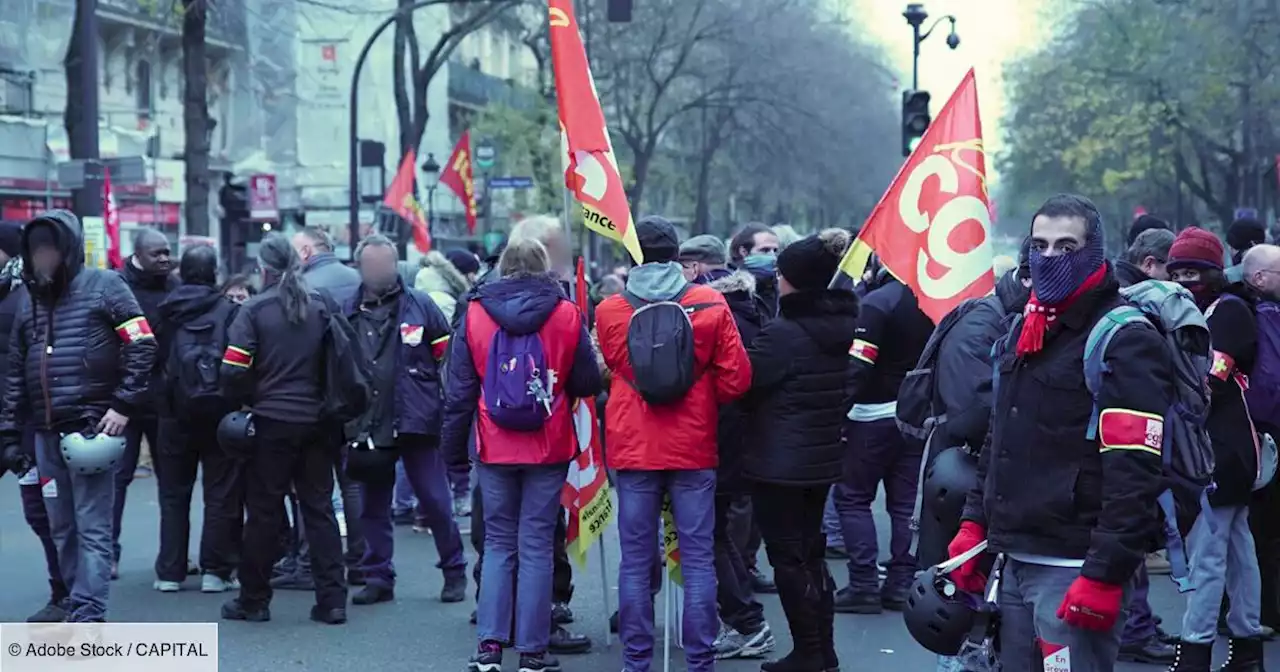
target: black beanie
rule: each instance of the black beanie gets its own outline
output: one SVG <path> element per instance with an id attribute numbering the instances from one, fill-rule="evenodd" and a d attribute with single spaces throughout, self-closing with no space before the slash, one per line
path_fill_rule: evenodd
<path id="1" fill-rule="evenodd" d="M 645 216 L 636 225 L 637 238 L 642 252 L 644 263 L 667 262 L 677 260 L 680 244 L 678 235 L 673 224 L 665 218 L 658 216 Z"/>
<path id="2" fill-rule="evenodd" d="M 779 272 L 786 281 L 797 290 L 804 291 L 820 290 L 828 287 L 839 266 L 841 259 L 841 251 L 834 248 L 835 244 L 816 235 L 810 235 L 786 246 L 778 256 L 776 264 Z"/>
<path id="3" fill-rule="evenodd" d="M 4 221 L 0 223 L 0 250 L 10 257 L 18 257 L 21 253 L 22 224 L 12 221 Z"/>
<path id="4" fill-rule="evenodd" d="M 59 248 L 59 237 L 57 227 L 53 222 L 38 219 L 29 223 L 25 229 L 26 249 L 31 252 L 46 246 Z"/>
<path id="5" fill-rule="evenodd" d="M 1136 218 L 1130 227 L 1127 237 L 1126 244 L 1132 246 L 1137 237 L 1146 230 L 1157 229 L 1161 229 L 1173 231 L 1172 227 L 1165 221 L 1157 217 L 1148 214 L 1144 214 Z"/>
<path id="6" fill-rule="evenodd" d="M 1256 245 L 1264 243 L 1266 239 L 1266 231 L 1263 223 L 1251 218 L 1242 218 L 1233 222 L 1227 230 L 1227 244 L 1232 250 L 1244 251 Z"/>

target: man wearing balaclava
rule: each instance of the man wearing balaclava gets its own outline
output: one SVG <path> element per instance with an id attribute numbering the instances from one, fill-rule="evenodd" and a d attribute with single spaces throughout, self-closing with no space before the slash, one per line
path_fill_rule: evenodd
<path id="1" fill-rule="evenodd" d="M 1087 438 L 1095 400 L 1084 383 L 1084 346 L 1094 325 L 1122 301 L 1112 267 L 1105 259 L 1102 220 L 1094 204 L 1079 195 L 1056 195 L 1041 206 L 1032 219 L 1029 259 L 1033 290 L 1022 315 L 992 353 L 998 373 L 990 434 L 979 460 L 980 486 L 969 492 L 959 532 L 947 549 L 953 558 L 987 540 L 987 551 L 1006 556 L 1000 592 L 1002 659 L 1017 661 L 1015 669 L 1031 669 L 1032 660 L 1090 671 L 1113 671 L 1119 652 L 1124 608 L 1130 596 L 1134 576 L 1159 533 L 1157 495 L 1165 488 L 1162 474 L 1163 416 L 1174 400 L 1174 369 L 1158 331 L 1140 323 L 1120 327 L 1104 352 L 1106 371 L 1096 398 L 1100 421 L 1095 440 Z M 987 583 L 977 557 L 950 575 L 961 590 L 980 594 Z"/>

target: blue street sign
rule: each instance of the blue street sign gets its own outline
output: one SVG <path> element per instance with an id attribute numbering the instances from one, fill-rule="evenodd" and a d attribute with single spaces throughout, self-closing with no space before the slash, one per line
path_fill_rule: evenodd
<path id="1" fill-rule="evenodd" d="M 1234 219 L 1238 220 L 1243 219 L 1257 219 L 1259 214 L 1257 208 L 1245 207 L 1237 207 L 1234 212 Z"/>
<path id="2" fill-rule="evenodd" d="M 529 189 L 533 187 L 534 183 L 533 178 L 529 177 L 515 177 L 508 176 L 504 177 L 493 177 L 488 179 L 486 187 L 494 189 Z"/>

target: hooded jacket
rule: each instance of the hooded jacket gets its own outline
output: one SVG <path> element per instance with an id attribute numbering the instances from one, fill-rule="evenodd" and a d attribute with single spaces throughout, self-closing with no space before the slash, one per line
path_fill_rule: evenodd
<path id="1" fill-rule="evenodd" d="M 342 304 L 357 290 L 361 283 L 360 274 L 356 269 L 346 266 L 331 252 L 314 254 L 303 266 L 302 277 L 311 290 L 327 294 L 336 304 Z"/>
<path id="2" fill-rule="evenodd" d="M 1030 288 L 1024 286 L 1018 277 L 1018 270 L 1014 269 L 1003 275 L 997 283 L 994 294 L 982 298 L 966 313 L 962 315 L 945 335 L 938 347 L 936 366 L 937 399 L 948 420 L 939 429 L 944 433 L 933 440 L 934 452 L 949 447 L 966 445 L 976 453 L 981 448 L 989 427 L 992 404 L 992 345 L 1008 331 L 1012 319 L 1023 312 L 1030 295 Z"/>
<path id="3" fill-rule="evenodd" d="M 8 378 L 0 420 L 0 439 L 6 444 L 19 442 L 22 424 L 28 419 L 41 429 L 74 432 L 92 428 L 109 408 L 129 418 L 136 415 L 145 395 L 157 348 L 151 327 L 125 281 L 115 272 L 84 267 L 84 249 L 80 222 L 71 212 L 53 209 L 25 225 L 22 238 L 23 275 L 32 295 L 18 310 L 10 345 Z M 34 276 L 28 240 L 33 226 L 52 226 L 64 263 L 54 284 L 40 288 Z"/>
<path id="4" fill-rule="evenodd" d="M 840 480 L 845 450 L 841 438 L 845 412 L 845 386 L 849 350 L 858 321 L 858 299 L 850 290 L 799 291 L 779 298 L 779 316 L 768 324 L 748 348 L 752 374 L 751 390 L 741 402 L 745 410 L 743 474 L 749 480 L 797 486 L 821 486 Z"/>
<path id="5" fill-rule="evenodd" d="M 1210 495 L 1210 503 L 1215 506 L 1243 506 L 1249 504 L 1258 468 L 1258 437 L 1244 397 L 1257 355 L 1257 329 L 1254 305 L 1257 299 L 1253 292 L 1241 284 L 1232 284 L 1205 311 L 1212 342 L 1213 365 L 1207 378 L 1211 395 L 1209 414 L 1205 424 L 1215 453 L 1214 490 Z"/>
<path id="6" fill-rule="evenodd" d="M 149 323 L 156 330 L 160 322 L 159 306 L 170 292 L 180 284 L 170 273 L 160 274 L 149 273 L 137 267 L 131 257 L 125 260 L 123 267 L 117 271 L 132 291 Z M 152 377 L 148 386 L 148 398 L 141 410 L 142 415 L 154 415 L 157 411 L 157 395 L 163 384 L 161 372 L 163 361 L 167 352 L 164 341 L 157 334 L 158 350 Z"/>
<path id="7" fill-rule="evenodd" d="M 690 314 L 694 332 L 696 379 L 683 401 L 663 406 L 649 406 L 631 384 L 635 377 L 629 360 L 627 341 L 630 320 L 635 311 L 622 294 L 602 301 L 596 312 L 596 331 L 604 361 L 612 376 L 606 411 L 606 458 L 610 468 L 640 470 L 686 470 L 711 469 L 718 466 L 717 430 L 720 406 L 740 398 L 750 386 L 751 368 L 738 328 L 724 296 L 710 287 L 695 285 L 681 298 L 682 305 L 708 304 L 712 306 Z M 678 263 L 647 263 L 632 269 L 627 280 L 627 291 L 646 301 L 672 300 L 686 285 Z"/>
<path id="8" fill-rule="evenodd" d="M 876 281 L 863 296 L 856 335 L 849 353 L 850 364 L 848 389 L 854 404 L 864 406 L 866 410 L 855 408 L 850 419 L 868 421 L 894 417 L 892 405 L 882 410 L 883 405 L 895 404 L 905 374 L 914 368 L 934 328 L 933 322 L 920 310 L 915 296 L 909 288 L 886 271 L 877 273 Z"/>
<path id="9" fill-rule="evenodd" d="M 215 286 L 196 284 L 185 284 L 174 289 L 156 308 L 157 318 L 155 333 L 158 345 L 156 370 L 161 372 L 159 387 L 154 393 L 161 415 L 171 417 L 175 411 L 174 396 L 175 388 L 180 382 L 180 373 L 170 366 L 173 362 L 175 336 L 184 326 L 205 318 L 220 325 L 221 330 L 213 333 L 220 333 L 225 337 L 239 310 L 239 305 L 228 299 Z M 220 417 L 222 409 L 214 409 L 207 415 Z M 219 343 L 218 348 L 224 348 L 227 343 Z"/>
<path id="10" fill-rule="evenodd" d="M 436 251 L 431 251 L 421 259 L 422 268 L 417 272 L 413 285 L 414 289 L 427 294 L 445 316 L 446 320 L 451 322 L 459 299 L 465 295 L 471 286 L 464 277 L 444 255 Z"/>
<path id="11" fill-rule="evenodd" d="M 579 451 L 573 415 L 575 399 L 591 399 L 601 391 L 600 374 L 581 311 L 564 296 L 558 283 L 548 276 L 525 276 L 496 279 L 479 287 L 451 341 L 446 380 L 446 392 L 441 447 L 448 465 L 467 464 L 467 442 L 474 416 L 476 420 L 476 458 L 482 464 L 560 464 L 569 462 Z M 541 342 L 550 379 L 551 412 L 540 430 L 527 432 L 504 429 L 491 419 L 485 392 L 486 372 L 492 342 L 501 330 L 515 336 L 537 334 Z"/>
<path id="12" fill-rule="evenodd" d="M 708 274 L 704 279 L 707 285 L 723 294 L 732 314 L 744 347 L 748 348 L 771 319 L 762 299 L 755 293 L 756 281 L 754 276 L 744 271 L 715 270 Z M 717 432 L 719 459 L 717 493 L 727 493 L 742 485 L 741 465 L 746 437 L 745 424 L 747 417 L 743 404 L 740 400 L 721 405 Z"/>

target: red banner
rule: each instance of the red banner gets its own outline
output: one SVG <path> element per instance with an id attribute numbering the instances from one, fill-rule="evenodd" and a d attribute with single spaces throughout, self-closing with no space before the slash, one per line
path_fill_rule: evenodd
<path id="1" fill-rule="evenodd" d="M 107 263 L 110 268 L 117 269 L 122 267 L 122 259 L 120 241 L 120 211 L 117 205 L 112 187 L 109 170 L 104 166 L 103 194 L 103 219 L 107 242 Z"/>
<path id="2" fill-rule="evenodd" d="M 449 187 L 465 206 L 466 220 L 469 235 L 474 235 L 477 224 L 477 211 L 471 155 L 469 130 L 463 133 L 445 167 L 444 171 L 439 178 L 439 182 Z"/>
<path id="3" fill-rule="evenodd" d="M 635 261 L 642 262 L 643 258 L 633 225 L 630 208 L 612 148 L 603 112 L 599 101 L 574 13 L 572 0 L 550 0 L 549 15 L 551 52 L 562 137 L 562 158 L 565 162 L 565 185 L 582 205 L 585 225 L 591 230 L 623 244 Z"/>
<path id="4" fill-rule="evenodd" d="M 994 289 L 993 252 L 982 133 L 974 73 L 971 68 L 943 108 L 871 214 L 845 256 L 833 285 L 845 284 L 860 277 L 872 252 L 877 254 L 882 265 L 914 291 L 920 307 L 935 323 L 965 299 L 983 296 Z"/>
<path id="5" fill-rule="evenodd" d="M 432 242 L 426 220 L 414 192 L 416 155 L 411 149 L 405 156 L 395 176 L 384 197 L 384 205 L 405 219 L 411 226 L 415 246 L 420 253 L 425 254 L 431 250 Z"/>

